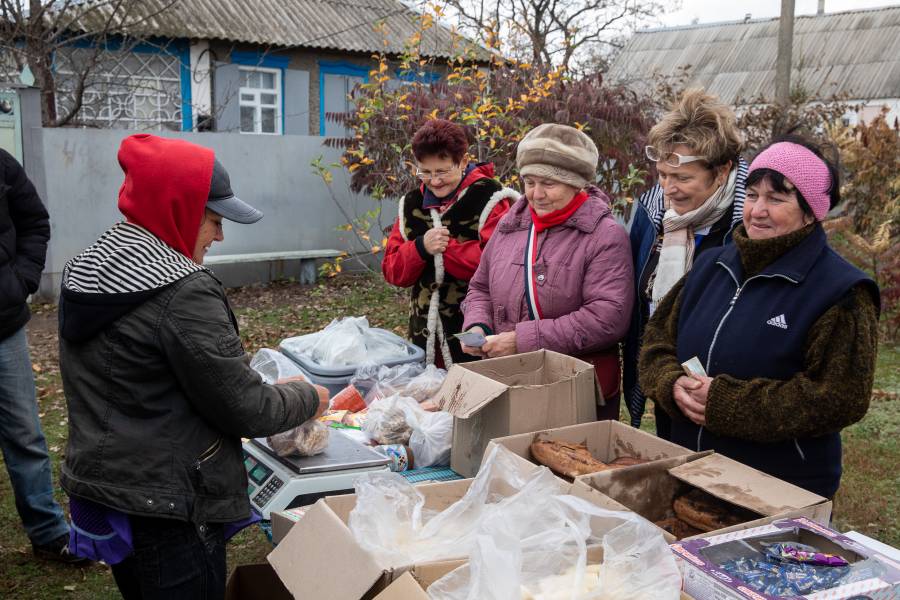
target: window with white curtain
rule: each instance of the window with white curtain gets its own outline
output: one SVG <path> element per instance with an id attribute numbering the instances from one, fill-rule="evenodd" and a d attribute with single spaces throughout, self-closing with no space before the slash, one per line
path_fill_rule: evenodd
<path id="1" fill-rule="evenodd" d="M 280 135 L 282 131 L 281 120 L 281 70 L 258 67 L 240 67 L 241 83 L 239 91 L 240 99 L 240 120 L 242 133 L 271 134 Z"/>

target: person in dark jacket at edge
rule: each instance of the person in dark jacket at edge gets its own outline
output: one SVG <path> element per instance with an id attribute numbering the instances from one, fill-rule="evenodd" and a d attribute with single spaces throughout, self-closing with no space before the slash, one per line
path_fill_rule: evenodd
<path id="1" fill-rule="evenodd" d="M 202 264 L 211 243 L 223 240 L 222 218 L 243 224 L 258 221 L 263 213 L 233 196 L 228 175 L 210 149 L 186 142 L 139 133 L 123 140 L 117 157 L 126 177 L 119 193 L 118 207 L 127 220 L 113 225 L 92 245 L 65 265 L 59 309 L 60 329 L 60 364 L 69 414 L 69 439 L 60 482 L 70 498 L 72 552 L 108 563 L 124 599 L 219 599 L 225 597 L 225 541 L 238 530 L 260 518 L 250 507 L 240 437 L 261 437 L 288 430 L 322 413 L 327 405 L 326 389 L 290 379 L 269 386 L 250 366 L 222 285 Z"/>
<path id="2" fill-rule="evenodd" d="M 387 282 L 395 286 L 410 288 L 409 338 L 426 352 L 426 362 L 443 368 L 476 358 L 463 353 L 459 341 L 452 335 L 462 331 L 463 317 L 460 305 L 468 290 L 468 284 L 479 264 L 482 252 L 500 220 L 519 194 L 503 186 L 494 177 L 494 165 L 490 163 L 471 163 L 468 154 L 469 141 L 464 127 L 446 120 L 432 118 L 416 131 L 411 144 L 416 164 L 416 176 L 421 183 L 400 200 L 398 215 L 388 240 L 382 265 L 382 272 Z"/>
<path id="3" fill-rule="evenodd" d="M 836 159 L 827 159 L 821 149 L 803 137 L 789 136 L 778 139 L 762 150 L 750 164 L 742 224 L 734 231 L 734 243 L 706 252 L 664 298 L 647 325 L 639 368 L 640 387 L 672 417 L 672 442 L 698 451 L 712 450 L 826 498 L 833 498 L 839 487 L 842 471 L 841 429 L 861 420 L 867 411 L 873 387 L 878 338 L 879 290 L 871 277 L 850 264 L 829 246 L 821 221 L 839 203 L 840 185 Z M 681 364 L 697 356 L 706 372 L 686 377 Z"/>
<path id="4" fill-rule="evenodd" d="M 41 428 L 35 391 L 34 378 L 25 327 L 31 315 L 27 302 L 28 296 L 37 291 L 44 266 L 50 230 L 48 213 L 21 165 L 6 151 L 0 149 L 0 442 L 17 509 L 36 556 L 66 563 L 84 563 L 85 559 L 72 555 L 68 549 L 68 528 L 63 511 L 54 498 L 51 467 L 46 441 Z"/>
<path id="5" fill-rule="evenodd" d="M 655 163 L 659 183 L 642 195 L 634 205 L 635 215 L 630 230 L 631 251 L 634 268 L 635 304 L 624 349 L 624 395 L 632 426 L 640 427 L 646 400 L 638 382 L 638 358 L 645 326 L 661 299 L 702 254 L 730 242 L 733 231 L 741 222 L 748 165 L 739 155 L 745 145 L 734 111 L 715 97 L 698 87 L 684 92 L 675 105 L 650 131 L 645 152 L 649 161 Z M 654 405 L 654 417 L 657 435 L 664 439 L 671 439 L 671 419 L 659 405 Z"/>

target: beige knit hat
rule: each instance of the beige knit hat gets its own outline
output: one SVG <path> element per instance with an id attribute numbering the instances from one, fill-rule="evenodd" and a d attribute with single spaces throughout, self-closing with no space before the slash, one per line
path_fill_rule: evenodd
<path id="1" fill-rule="evenodd" d="M 561 124 L 547 123 L 538 126 L 527 133 L 518 145 L 516 163 L 521 176 L 530 175 L 554 180 L 581 189 L 594 182 L 599 155 L 596 145 L 586 134 L 576 128 Z"/>

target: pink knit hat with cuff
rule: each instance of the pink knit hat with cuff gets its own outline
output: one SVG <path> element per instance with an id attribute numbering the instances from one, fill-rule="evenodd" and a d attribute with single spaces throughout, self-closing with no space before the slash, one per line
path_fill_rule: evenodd
<path id="1" fill-rule="evenodd" d="M 831 177 L 827 164 L 807 147 L 791 142 L 779 142 L 772 145 L 759 154 L 751 163 L 749 173 L 761 169 L 770 169 L 779 173 L 788 179 L 799 191 L 810 207 L 816 219 L 821 222 L 830 210 L 830 199 L 829 190 L 832 184 Z"/>

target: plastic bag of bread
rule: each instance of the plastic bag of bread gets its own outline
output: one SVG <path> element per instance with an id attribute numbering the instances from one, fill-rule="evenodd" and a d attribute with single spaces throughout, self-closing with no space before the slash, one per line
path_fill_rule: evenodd
<path id="1" fill-rule="evenodd" d="M 270 436 L 267 440 L 270 447 L 281 457 L 298 456 L 313 456 L 324 452 L 328 445 L 329 437 L 329 427 L 318 420 L 311 420 L 304 423 L 299 426 L 284 432 Z"/>
<path id="2" fill-rule="evenodd" d="M 432 399 L 436 394 L 448 372 L 433 365 L 423 366 L 417 363 L 408 363 L 391 367 L 368 364 L 359 367 L 350 382 L 360 390 L 365 390 L 365 404 L 371 404 L 376 401 L 398 395 L 412 398 L 420 403 Z"/>
<path id="3" fill-rule="evenodd" d="M 400 396 L 392 396 L 372 403 L 367 410 L 367 417 L 361 429 L 373 440 L 379 444 L 407 444 L 413 432 L 408 420 L 405 408 L 414 407 L 418 410 L 418 403 L 413 399 Z"/>

